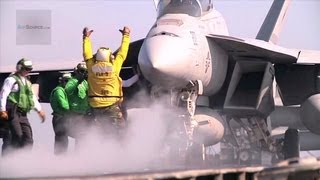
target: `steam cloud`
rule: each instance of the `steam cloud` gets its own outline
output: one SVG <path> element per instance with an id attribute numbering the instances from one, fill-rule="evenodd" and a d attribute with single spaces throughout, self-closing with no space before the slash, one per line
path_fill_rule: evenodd
<path id="1" fill-rule="evenodd" d="M 151 168 L 158 168 L 163 167 L 161 154 L 163 150 L 163 141 L 166 134 L 168 125 L 171 125 L 166 120 L 164 107 L 159 105 L 155 105 L 147 109 L 132 109 L 128 110 L 129 114 L 129 126 L 126 134 L 122 141 L 115 139 L 102 139 L 100 135 L 93 129 L 89 136 L 82 140 L 78 150 L 70 150 L 66 155 L 58 156 L 53 155 L 53 150 L 45 145 L 35 148 L 30 153 L 23 150 L 13 153 L 0 159 L 0 177 L 38 177 L 84 175 L 117 173 L 135 171 L 142 171 Z"/>

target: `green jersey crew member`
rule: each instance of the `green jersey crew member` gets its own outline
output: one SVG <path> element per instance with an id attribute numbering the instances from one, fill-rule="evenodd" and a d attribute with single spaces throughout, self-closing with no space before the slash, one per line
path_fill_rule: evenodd
<path id="1" fill-rule="evenodd" d="M 43 123 L 45 120 L 45 114 L 43 110 L 42 112 L 41 106 L 36 96 L 33 92 L 30 82 L 27 77 L 30 71 L 33 69 L 31 61 L 24 59 L 20 59 L 16 65 L 16 72 L 7 77 L 4 82 L 3 86 L 0 93 L 0 116 L 2 120 L 8 120 L 12 137 L 12 141 L 11 145 L 15 148 L 20 148 L 27 147 L 31 149 L 33 145 L 33 140 L 32 129 L 28 119 L 27 114 L 30 110 L 35 109 L 38 113 Z"/>
<path id="2" fill-rule="evenodd" d="M 89 28 L 84 28 L 83 33 L 83 53 L 84 59 L 87 65 L 88 71 L 89 95 L 89 102 L 95 116 L 98 124 L 104 133 L 112 133 L 110 134 L 118 133 L 118 129 L 122 130 L 126 123 L 121 111 L 121 104 L 123 96 L 122 87 L 122 80 L 120 76 L 120 71 L 123 64 L 127 56 L 128 51 L 130 42 L 130 30 L 128 27 L 124 27 L 120 32 L 122 33 L 122 40 L 120 48 L 115 57 L 112 55 L 112 51 L 108 48 L 102 47 L 98 49 L 96 54 L 93 56 L 91 44 L 89 37 L 93 31 L 88 29 Z"/>
<path id="3" fill-rule="evenodd" d="M 77 144 L 80 137 L 85 135 L 88 131 L 88 126 L 90 126 L 89 121 L 90 123 L 90 119 L 87 114 L 90 112 L 90 108 L 88 100 L 88 88 L 89 90 L 87 79 L 86 81 L 87 75 L 87 69 L 86 64 L 82 62 L 78 64 L 74 69 L 74 75 L 68 81 L 65 87 L 65 91 L 67 95 L 69 103 L 70 109 L 68 117 L 68 123 L 70 127 L 68 127 L 68 132 L 71 137 L 75 138 Z"/>
<path id="4" fill-rule="evenodd" d="M 53 115 L 52 123 L 54 132 L 55 133 L 54 146 L 54 154 L 58 155 L 66 152 L 68 148 L 68 137 L 67 120 L 66 116 L 70 109 L 68 99 L 64 88 L 66 84 L 71 77 L 71 73 L 65 73 L 60 77 L 59 78 L 59 83 L 57 87 L 52 90 L 50 97 L 50 104 L 53 111 L 52 115 Z"/>

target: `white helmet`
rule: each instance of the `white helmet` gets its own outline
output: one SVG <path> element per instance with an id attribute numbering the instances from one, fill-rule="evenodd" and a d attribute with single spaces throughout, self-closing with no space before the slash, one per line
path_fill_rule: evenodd
<path id="1" fill-rule="evenodd" d="M 28 60 L 24 58 L 23 58 L 17 62 L 16 66 L 16 70 L 19 71 L 24 70 L 31 71 L 33 68 L 32 61 Z"/>
<path id="2" fill-rule="evenodd" d="M 95 59 L 98 61 L 109 61 L 114 59 L 114 56 L 112 54 L 111 49 L 102 47 L 98 49 L 96 54 Z"/>
<path id="3" fill-rule="evenodd" d="M 68 81 L 70 78 L 71 80 L 72 75 L 71 77 L 71 73 L 63 73 L 59 78 L 59 83 L 64 83 Z"/>

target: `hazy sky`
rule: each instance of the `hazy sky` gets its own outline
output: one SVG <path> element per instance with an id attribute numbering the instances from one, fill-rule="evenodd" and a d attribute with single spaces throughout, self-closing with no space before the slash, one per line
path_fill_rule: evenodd
<path id="1" fill-rule="evenodd" d="M 280 40 L 279 44 L 289 48 L 294 48 L 311 49 L 320 50 L 320 43 L 315 39 L 319 39 L 320 23 L 317 19 L 320 17 L 320 1 L 316 0 L 292 0 L 287 13 L 287 18 L 279 39 Z M 215 6 L 224 16 L 228 25 L 230 34 L 237 36 L 255 38 L 256 35 L 273 1 L 271 0 L 216 0 Z"/>
<path id="2" fill-rule="evenodd" d="M 152 0 L 142 0 L 138 1 L 124 0 L 105 1 L 101 0 L 68 0 L 64 1 L 36 0 L 23 0 L 19 1 L 11 0 L 0 0 L 0 70 L 7 69 L 13 70 L 16 60 L 22 57 L 26 57 L 34 61 L 36 68 L 40 64 L 51 66 L 63 66 L 64 63 L 81 61 L 81 44 L 82 28 L 87 26 L 95 30 L 92 39 L 94 48 L 101 46 L 107 46 L 116 49 L 119 45 L 121 36 L 118 30 L 125 25 L 129 26 L 132 30 L 132 41 L 144 38 L 148 31 L 155 21 L 156 15 Z M 320 50 L 319 36 L 320 30 L 320 1 L 316 0 L 293 0 L 288 12 L 287 21 L 280 36 L 280 45 L 291 48 L 313 49 Z M 215 6 L 224 16 L 228 25 L 230 35 L 235 36 L 254 38 L 256 35 L 271 5 L 272 0 L 216 0 Z M 51 37 L 50 44 L 44 45 L 16 45 L 16 10 L 51 10 Z M 53 147 L 53 131 L 51 125 L 51 107 L 47 104 L 43 105 L 47 115 L 47 120 L 44 124 L 40 124 L 40 120 L 34 112 L 29 116 L 33 126 L 35 144 L 35 148 L 45 145 L 46 146 Z"/>
<path id="3" fill-rule="evenodd" d="M 140 39 L 144 37 L 153 23 L 155 18 L 155 9 L 152 1 L 116 1 L 90 0 L 79 0 L 55 1 L 45 0 L 41 1 L 35 0 L 18 1 L 12 0 L 1 0 L 0 7 L 0 60 L 1 64 L 0 71 L 4 69 L 14 69 L 15 61 L 23 56 L 33 60 L 36 69 L 41 66 L 45 66 L 49 68 L 58 67 L 62 65 L 57 62 L 68 64 L 70 62 L 75 63 L 82 60 L 82 29 L 87 26 L 95 30 L 92 36 L 93 47 L 96 49 L 102 46 L 110 47 L 114 50 L 118 47 L 121 40 L 121 35 L 118 30 L 123 28 L 126 25 L 132 29 L 132 40 Z M 19 32 L 22 32 L 24 27 L 29 24 L 33 24 L 50 27 L 51 32 L 45 32 L 48 34 L 43 34 L 43 30 L 34 30 L 32 35 L 26 33 L 24 37 L 29 37 L 29 39 L 22 41 L 26 44 L 17 44 Z M 44 12 L 36 12 L 43 10 L 49 10 L 49 17 L 43 19 L 29 18 L 27 22 L 24 18 L 19 18 L 17 10 L 31 10 L 34 12 L 22 12 L 21 17 L 31 16 L 35 13 L 40 13 L 42 16 Z M 46 44 L 41 44 L 33 41 L 39 38 L 46 38 L 50 37 L 51 41 Z"/>
<path id="4" fill-rule="evenodd" d="M 26 0 L 22 1 L 14 0 L 0 0 L 0 71 L 14 70 L 14 66 L 17 59 L 24 57 L 34 60 L 35 68 L 37 70 L 40 66 L 50 68 L 60 68 L 60 62 L 67 66 L 71 66 L 82 59 L 81 50 L 81 36 L 82 28 L 87 26 L 95 30 L 92 36 L 93 45 L 95 49 L 101 46 L 106 46 L 116 49 L 119 45 L 121 36 L 117 30 L 127 24 L 132 30 L 132 40 L 144 38 L 150 28 L 153 24 L 156 17 L 156 13 L 152 0 L 141 0 L 137 1 L 121 0 L 114 1 L 108 0 L 60 0 L 56 1 L 46 0 Z M 320 16 L 320 1 L 314 0 L 292 0 L 288 13 L 287 22 L 284 26 L 283 31 L 280 35 L 280 45 L 292 48 L 320 49 L 320 43 L 316 40 L 319 35 L 320 29 L 320 24 L 318 20 Z M 216 0 L 214 4 L 216 8 L 223 14 L 229 27 L 230 34 L 236 36 L 254 38 L 257 33 L 270 6 L 273 0 Z M 31 14 L 20 10 L 46 10 L 51 12 L 51 18 L 37 20 L 36 24 L 40 24 L 45 26 L 49 26 L 51 31 L 46 35 L 39 33 L 35 33 L 27 35 L 22 34 L 21 36 L 31 38 L 19 43 L 19 33 L 23 31 L 23 26 L 31 22 L 24 22 L 23 18 L 18 17 L 26 17 Z M 33 41 L 42 40 L 48 38 L 49 43 L 42 45 Z"/>

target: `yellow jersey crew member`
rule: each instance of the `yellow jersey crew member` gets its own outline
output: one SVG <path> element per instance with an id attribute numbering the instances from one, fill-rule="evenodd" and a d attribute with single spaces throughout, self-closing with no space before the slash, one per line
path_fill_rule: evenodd
<path id="1" fill-rule="evenodd" d="M 89 38 L 93 30 L 89 30 L 88 28 L 84 28 L 83 33 L 83 53 L 84 59 L 87 65 L 88 71 L 89 97 L 89 102 L 95 116 L 96 122 L 103 132 L 109 134 L 119 133 L 119 130 L 122 130 L 126 125 L 125 119 L 123 117 L 121 110 L 121 103 L 123 98 L 122 85 L 122 80 L 120 76 L 120 71 L 123 64 L 127 56 L 128 51 L 130 42 L 130 29 L 125 26 L 123 30 L 119 30 L 122 34 L 122 41 L 119 50 L 115 56 L 112 55 L 112 51 L 108 48 L 104 47 L 100 47 L 95 55 L 93 55 L 92 50 L 91 43 Z"/>
<path id="2" fill-rule="evenodd" d="M 27 114 L 30 110 L 35 109 L 38 113 L 43 123 L 45 120 L 45 114 L 43 110 L 42 112 L 41 106 L 37 98 L 32 89 L 32 85 L 27 77 L 29 73 L 33 69 L 31 60 L 23 59 L 19 60 L 16 66 L 16 72 L 7 77 L 4 82 L 3 86 L 0 93 L 0 116 L 2 120 L 9 121 L 10 129 L 12 136 L 12 140 L 11 145 L 15 148 L 22 148 L 27 147 L 31 149 L 33 145 L 33 140 L 32 129 L 28 119 Z"/>

